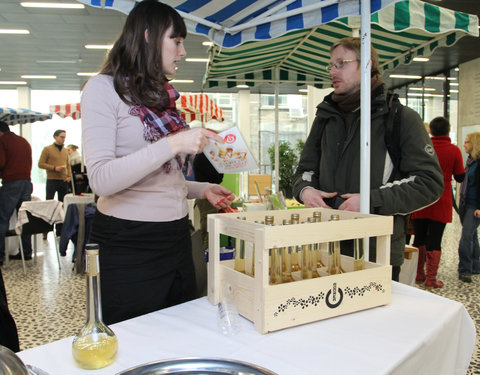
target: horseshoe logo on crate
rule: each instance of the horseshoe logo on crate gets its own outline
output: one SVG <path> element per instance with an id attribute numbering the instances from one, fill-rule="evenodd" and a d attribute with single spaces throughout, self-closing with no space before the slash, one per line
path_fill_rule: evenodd
<path id="1" fill-rule="evenodd" d="M 332 289 L 328 291 L 326 297 L 325 301 L 327 306 L 332 309 L 338 307 L 341 303 L 343 299 L 343 292 L 341 288 L 337 288 L 337 284 L 335 283 L 334 282 Z M 330 299 L 332 299 L 332 302 L 330 302 Z"/>

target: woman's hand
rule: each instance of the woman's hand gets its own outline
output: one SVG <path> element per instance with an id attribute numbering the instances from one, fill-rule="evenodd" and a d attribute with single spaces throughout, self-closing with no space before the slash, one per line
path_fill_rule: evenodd
<path id="1" fill-rule="evenodd" d="M 474 212 L 474 217 L 476 218 L 480 218 L 480 209 L 476 209 Z"/>
<path id="2" fill-rule="evenodd" d="M 204 197 L 214 206 L 218 209 L 223 209 L 230 205 L 233 200 L 235 199 L 235 195 L 230 191 L 224 187 L 220 185 L 210 185 L 204 192 Z"/>
<path id="3" fill-rule="evenodd" d="M 195 154 L 201 152 L 206 145 L 208 144 L 210 139 L 223 143 L 223 139 L 214 132 L 210 130 L 202 128 L 196 128 L 183 131 L 171 136 L 167 137 L 168 142 L 172 150 L 175 155 L 181 153 L 191 154 Z"/>

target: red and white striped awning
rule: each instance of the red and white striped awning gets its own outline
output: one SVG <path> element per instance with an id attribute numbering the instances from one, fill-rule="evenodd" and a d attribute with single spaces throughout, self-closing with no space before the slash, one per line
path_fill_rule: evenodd
<path id="1" fill-rule="evenodd" d="M 198 120 L 205 123 L 211 120 L 224 121 L 222 109 L 206 94 L 189 94 L 187 95 L 182 95 L 176 102 L 177 106 L 186 122 L 189 123 L 194 120 Z"/>
<path id="2" fill-rule="evenodd" d="M 50 105 L 50 112 L 56 114 L 62 118 L 68 117 L 72 117 L 74 120 L 79 119 L 81 118 L 81 114 L 80 103 L 67 103 L 69 104 L 55 105 Z"/>

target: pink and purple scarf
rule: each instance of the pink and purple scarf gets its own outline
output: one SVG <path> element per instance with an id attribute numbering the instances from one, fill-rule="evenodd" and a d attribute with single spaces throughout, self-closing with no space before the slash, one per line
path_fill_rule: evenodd
<path id="1" fill-rule="evenodd" d="M 152 143 L 157 141 L 165 136 L 189 129 L 189 126 L 181 116 L 179 111 L 176 107 L 175 101 L 179 98 L 179 94 L 172 85 L 167 82 L 165 88 L 169 97 L 168 103 L 163 110 L 147 107 L 142 104 L 132 105 L 129 110 L 129 114 L 135 116 L 139 116 L 144 126 L 144 139 Z M 175 158 L 165 163 L 162 167 L 166 173 L 170 173 L 172 167 L 172 163 L 175 159 L 176 169 L 185 170 L 186 175 L 191 175 L 191 155 L 187 154 L 177 154 Z"/>

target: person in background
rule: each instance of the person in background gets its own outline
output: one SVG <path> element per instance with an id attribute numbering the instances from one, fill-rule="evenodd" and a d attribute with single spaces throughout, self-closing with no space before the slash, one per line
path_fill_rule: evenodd
<path id="1" fill-rule="evenodd" d="M 195 277 L 189 226 L 187 198 L 204 198 L 219 208 L 225 208 L 235 198 L 230 191 L 219 185 L 185 180 L 182 168 L 213 139 L 223 143 L 222 138 L 212 131 L 202 128 L 190 129 L 174 105 L 179 94 L 168 81 L 175 73 L 177 64 L 186 54 L 183 43 L 186 33 L 185 23 L 179 14 L 172 8 L 155 0 L 144 0 L 136 5 L 127 18 L 121 34 L 114 44 L 99 74 L 88 81 L 83 90 L 81 101 L 84 152 L 90 184 L 98 196 L 97 211 L 93 220 L 90 241 L 100 245 L 99 255 L 102 281 L 101 292 L 104 321 L 109 324 L 131 318 L 190 300 L 196 296 Z"/>
<path id="2" fill-rule="evenodd" d="M 463 166 L 463 160 L 460 149 L 456 146 L 452 144 L 449 136 L 450 128 L 450 123 L 445 117 L 436 117 L 429 123 L 429 129 L 432 136 L 431 139 L 441 167 L 443 172 L 444 180 L 444 190 L 439 200 L 433 204 L 411 214 L 414 225 L 414 231 L 415 235 L 413 245 L 418 248 L 419 252 L 416 280 L 419 284 L 425 281 L 425 287 L 430 288 L 439 288 L 443 286 L 443 282 L 437 281 L 436 277 L 441 255 L 441 245 L 443 234 L 446 224 L 452 222 L 452 175 L 457 182 L 463 182 L 465 175 L 465 170 Z M 425 260 L 426 262 L 426 275 L 425 272 Z"/>
<path id="3" fill-rule="evenodd" d="M 79 152 L 78 151 L 78 146 L 71 144 L 70 143 L 67 147 L 68 157 L 72 172 L 75 173 L 81 173 L 82 171 L 82 158 Z"/>
<path id="4" fill-rule="evenodd" d="M 361 45 L 360 38 L 349 37 L 340 40 L 331 47 L 329 70 L 332 80 L 334 91 L 325 97 L 324 101 L 318 105 L 315 119 L 301 155 L 294 179 L 294 197 L 308 207 L 321 207 L 352 211 L 360 211 L 360 101 L 361 67 L 360 61 Z M 394 227 L 391 239 L 391 251 L 392 279 L 398 281 L 400 270 L 404 258 L 405 242 L 406 215 L 437 200 L 443 191 L 443 179 L 440 167 L 431 142 L 421 119 L 417 113 L 408 107 L 401 108 L 399 138 L 394 140 L 400 145 L 401 157 L 399 165 L 394 165 L 386 147 L 385 134 L 389 109 L 386 99 L 386 92 L 379 69 L 377 52 L 371 47 L 371 121 L 370 210 L 371 214 L 394 215 Z M 369 253 L 373 254 L 375 250 L 372 246 Z"/>
<path id="5" fill-rule="evenodd" d="M 472 283 L 472 274 L 476 274 L 480 273 L 480 249 L 477 230 L 480 223 L 480 169 L 478 161 L 480 160 L 480 132 L 475 132 L 466 135 L 464 143 L 464 149 L 468 156 L 465 167 L 466 171 L 465 177 L 460 189 L 459 215 L 462 225 L 462 231 L 458 249 L 459 259 L 458 271 L 460 280 L 468 283 Z"/>
<path id="6" fill-rule="evenodd" d="M 5 254 L 5 235 L 9 228 L 9 222 L 14 210 L 18 210 L 24 201 L 30 201 L 33 188 L 31 181 L 32 157 L 32 150 L 30 145 L 26 139 L 11 132 L 7 123 L 0 121 L 0 177 L 2 180 L 2 186 L 0 190 L 0 266 L 3 265 Z M 21 237 L 25 260 L 32 260 L 31 235 L 22 235 Z M 8 257 L 11 259 L 21 259 L 21 254 L 19 254 Z"/>
<path id="7" fill-rule="evenodd" d="M 38 167 L 46 170 L 47 175 L 46 186 L 46 200 L 54 199 L 56 193 L 59 201 L 63 202 L 64 196 L 69 192 L 69 184 L 71 180 L 71 169 L 68 157 L 68 152 L 64 146 L 67 131 L 58 129 L 53 133 L 54 143 L 51 145 L 44 147 L 38 162 Z M 61 231 L 61 224 L 56 224 L 56 235 L 60 237 Z M 42 238 L 47 239 L 47 235 L 45 232 Z"/>

